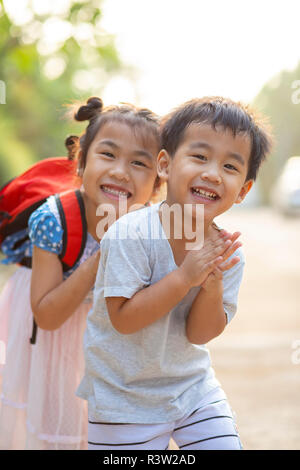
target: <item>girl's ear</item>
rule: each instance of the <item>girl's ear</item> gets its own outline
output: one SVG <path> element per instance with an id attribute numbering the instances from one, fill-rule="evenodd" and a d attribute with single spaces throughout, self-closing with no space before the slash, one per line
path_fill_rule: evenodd
<path id="1" fill-rule="evenodd" d="M 82 162 L 82 151 L 80 150 L 78 154 L 78 163 L 77 172 L 77 176 L 82 177 L 83 175 L 84 167 L 83 169 Z"/>
<path id="2" fill-rule="evenodd" d="M 246 181 L 241 189 L 239 194 L 235 202 L 236 203 L 238 204 L 242 202 L 247 194 L 253 186 L 254 180 L 249 180 L 247 181 Z"/>
<path id="3" fill-rule="evenodd" d="M 167 151 L 163 149 L 159 152 L 157 159 L 157 171 L 158 175 L 162 182 L 166 182 L 168 179 L 169 175 L 169 171 L 171 159 Z"/>

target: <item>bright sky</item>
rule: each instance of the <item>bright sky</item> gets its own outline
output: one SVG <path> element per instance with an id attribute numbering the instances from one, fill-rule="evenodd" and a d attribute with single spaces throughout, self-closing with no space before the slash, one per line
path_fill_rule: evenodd
<path id="1" fill-rule="evenodd" d="M 105 103 L 121 101 L 134 101 L 140 105 L 149 107 L 158 113 L 164 113 L 187 99 L 210 94 L 227 96 L 234 99 L 245 101 L 251 101 L 265 83 L 282 70 L 294 68 L 300 59 L 300 0 L 225 0 L 105 0 L 103 4 L 104 17 L 101 24 L 108 32 L 116 35 L 117 46 L 124 61 L 136 67 L 139 72 L 135 82 L 135 92 L 125 80 L 116 79 L 111 82 L 103 96 Z"/>
<path id="2" fill-rule="evenodd" d="M 99 4 L 104 14 L 99 26 L 116 37 L 116 44 L 124 63 L 131 65 L 137 70 L 131 74 L 131 81 L 124 77 L 116 77 L 110 81 L 102 97 L 106 105 L 126 101 L 148 107 L 162 115 L 175 106 L 196 96 L 221 95 L 248 102 L 254 98 L 264 84 L 284 69 L 293 69 L 300 59 L 300 0 L 104 0 Z M 54 79 L 63 72 L 65 65 L 64 59 L 55 55 L 57 44 L 71 36 L 72 25 L 58 17 L 70 7 L 71 0 L 4 0 L 6 8 L 23 29 L 25 41 L 39 40 L 38 51 L 49 58 L 43 70 L 50 79 Z M 99 63 L 99 67 L 78 71 L 73 84 L 83 92 L 90 86 L 106 81 Z M 76 38 L 84 44 L 91 33 L 89 24 L 84 22 L 73 28 Z M 43 24 L 31 24 L 32 13 L 31 6 L 39 14 L 51 15 Z M 98 0 L 90 0 L 94 6 Z"/>

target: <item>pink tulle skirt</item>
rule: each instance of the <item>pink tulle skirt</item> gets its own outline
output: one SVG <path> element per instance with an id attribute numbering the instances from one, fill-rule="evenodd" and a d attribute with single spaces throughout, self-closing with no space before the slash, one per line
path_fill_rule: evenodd
<path id="1" fill-rule="evenodd" d="M 38 328 L 36 340 L 36 344 L 31 345 L 29 340 L 32 334 L 33 316 L 30 305 L 30 293 L 31 269 L 20 267 L 5 285 L 0 297 L 0 373 L 2 380 L 0 407 L 0 449 L 45 449 L 70 450 L 87 448 L 87 403 L 76 396 L 75 392 L 84 372 L 83 335 L 86 324 L 86 315 L 92 304 L 84 302 L 69 319 L 56 331 L 46 331 Z"/>

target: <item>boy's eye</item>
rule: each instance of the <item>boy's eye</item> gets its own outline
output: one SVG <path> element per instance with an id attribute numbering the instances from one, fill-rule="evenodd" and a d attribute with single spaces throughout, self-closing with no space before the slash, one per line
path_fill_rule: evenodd
<path id="1" fill-rule="evenodd" d="M 225 167 L 231 170 L 233 170 L 238 171 L 236 167 L 230 164 L 226 164 Z"/>
<path id="2" fill-rule="evenodd" d="M 206 160 L 206 157 L 204 155 L 198 154 L 195 154 L 191 155 L 191 156 L 201 160 Z"/>
<path id="3" fill-rule="evenodd" d="M 139 161 L 133 161 L 132 163 L 138 166 L 141 166 L 146 167 L 146 166 L 143 162 Z"/>

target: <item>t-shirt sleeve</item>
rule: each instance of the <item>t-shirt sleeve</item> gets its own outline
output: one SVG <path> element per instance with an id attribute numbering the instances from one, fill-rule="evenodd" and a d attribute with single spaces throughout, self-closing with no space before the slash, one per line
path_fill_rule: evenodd
<path id="1" fill-rule="evenodd" d="M 54 214 L 50 211 L 49 206 L 45 203 L 32 213 L 29 219 L 28 223 L 29 233 L 29 237 L 33 244 L 38 247 L 45 250 L 59 255 L 62 251 L 62 244 L 63 230 L 56 218 Z"/>
<path id="2" fill-rule="evenodd" d="M 237 310 L 237 306 L 239 290 L 242 279 L 245 262 L 244 256 L 242 251 L 239 248 L 231 257 L 239 256 L 240 260 L 237 264 L 230 269 L 224 273 L 223 282 L 223 288 L 224 286 L 223 295 L 223 304 L 227 319 L 227 324 L 231 321 Z"/>
<path id="3" fill-rule="evenodd" d="M 114 231 L 110 229 L 102 240 L 100 245 L 101 255 L 98 275 L 103 277 L 104 293 L 104 297 L 122 297 L 131 298 L 137 292 L 150 284 L 151 272 L 149 255 L 146 243 L 141 237 L 137 229 L 134 239 L 128 238 L 122 239 L 114 238 Z"/>

